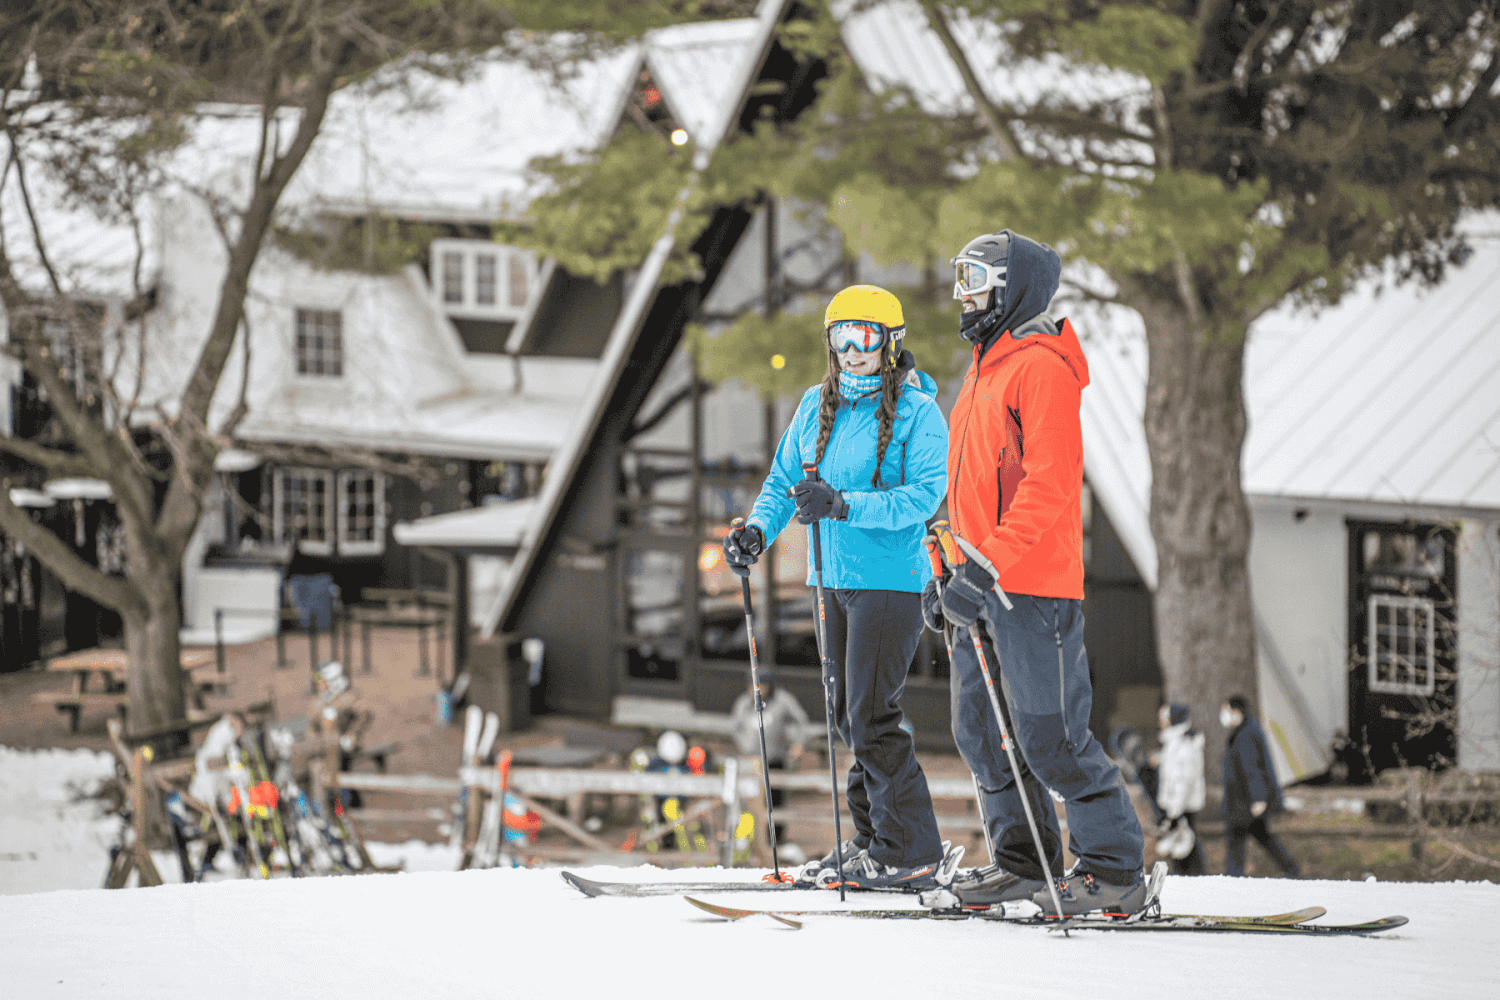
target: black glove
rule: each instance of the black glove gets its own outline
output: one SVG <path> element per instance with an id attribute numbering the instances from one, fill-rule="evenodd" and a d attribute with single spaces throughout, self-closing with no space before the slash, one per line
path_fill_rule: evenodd
<path id="1" fill-rule="evenodd" d="M 935 632 L 943 633 L 946 625 L 939 596 L 938 580 L 934 577 L 930 579 L 925 586 L 921 596 L 921 608 L 924 621 L 927 627 Z"/>
<path id="2" fill-rule="evenodd" d="M 847 517 L 848 507 L 842 492 L 835 490 L 824 481 L 803 479 L 794 484 L 789 492 L 796 504 L 797 511 L 796 520 L 803 525 L 825 518 L 842 521 Z"/>
<path id="3" fill-rule="evenodd" d="M 733 529 L 724 537 L 723 546 L 726 561 L 734 573 L 743 577 L 749 577 L 749 567 L 755 564 L 759 555 L 765 550 L 765 538 L 760 528 L 752 524 L 747 524 L 739 528 Z"/>
<path id="4" fill-rule="evenodd" d="M 942 604 L 943 615 L 951 624 L 963 628 L 969 628 L 983 611 L 987 593 L 994 587 L 995 579 L 973 560 L 967 560 L 955 569 L 943 591 Z"/>

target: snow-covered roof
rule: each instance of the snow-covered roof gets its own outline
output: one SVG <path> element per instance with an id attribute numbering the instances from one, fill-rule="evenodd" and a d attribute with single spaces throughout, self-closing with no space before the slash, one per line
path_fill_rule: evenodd
<path id="1" fill-rule="evenodd" d="M 751 18 L 670 26 L 650 32 L 645 39 L 645 61 L 675 118 L 689 134 L 695 145 L 702 149 L 715 149 L 731 127 L 740 105 L 740 95 L 735 88 L 761 54 L 758 46 L 759 22 Z"/>
<path id="2" fill-rule="evenodd" d="M 112 488 L 106 481 L 90 478 L 63 478 L 45 482 L 43 489 L 45 495 L 54 499 L 95 499 L 106 500 L 112 498 Z"/>
<path id="3" fill-rule="evenodd" d="M 48 508 L 54 506 L 56 501 L 41 491 L 28 488 L 11 488 L 8 495 L 12 503 L 19 507 Z"/>
<path id="4" fill-rule="evenodd" d="M 73 199 L 43 162 L 47 151 L 24 147 L 17 157 L 8 136 L 0 134 L 0 159 L 5 160 L 0 185 L 0 237 L 17 279 L 34 293 L 51 294 L 52 282 L 38 249 L 31 215 L 42 234 L 43 247 L 65 294 L 87 299 L 115 296 L 129 299 L 136 293 L 137 263 L 141 288 L 149 287 L 157 262 L 153 223 L 149 212 L 143 213 L 138 234 L 123 218 L 103 219 L 96 210 Z M 28 211 L 14 158 L 25 171 L 26 193 L 31 201 Z"/>
<path id="5" fill-rule="evenodd" d="M 269 408 L 257 409 L 240 428 L 239 435 L 243 440 L 292 443 L 485 460 L 539 461 L 549 459 L 563 441 L 582 394 L 593 375 L 594 364 L 583 363 L 587 369 L 576 392 L 564 395 L 517 394 L 497 389 L 481 390 L 426 406 L 403 406 L 399 408 L 351 406 L 334 395 L 300 400 L 292 412 Z"/>
<path id="6" fill-rule="evenodd" d="M 320 134 L 281 200 L 283 211 L 381 211 L 410 217 L 485 220 L 519 216 L 539 190 L 527 167 L 535 157 L 582 153 L 605 142 L 615 127 L 644 59 L 673 111 L 700 148 L 715 148 L 739 108 L 732 87 L 759 53 L 755 18 L 679 25 L 651 32 L 641 41 L 574 63 L 556 75 L 500 55 L 481 61 L 462 81 L 415 74 L 401 86 L 357 85 L 334 93 Z M 26 177 L 51 257 L 72 294 L 131 296 L 138 234 L 122 219 L 105 217 L 70 200 L 36 155 L 30 155 Z M 210 190 L 233 201 L 246 196 L 245 175 L 259 142 L 260 116 L 255 107 L 205 104 L 188 124 L 188 138 L 164 166 L 169 191 Z M 12 168 L 1 191 L 5 245 L 24 284 L 39 291 L 49 287 Z M 142 212 L 141 283 L 150 286 L 160 261 L 151 210 Z M 288 108 L 280 120 L 280 140 L 284 146 L 295 131 L 297 110 Z M 0 137 L 0 156 L 10 160 L 9 141 Z"/>
<path id="7" fill-rule="evenodd" d="M 480 507 L 426 517 L 414 522 L 397 524 L 394 528 L 395 541 L 402 545 L 470 549 L 512 549 L 519 546 L 526 528 L 535 514 L 537 501 L 533 499 L 488 504 Z"/>

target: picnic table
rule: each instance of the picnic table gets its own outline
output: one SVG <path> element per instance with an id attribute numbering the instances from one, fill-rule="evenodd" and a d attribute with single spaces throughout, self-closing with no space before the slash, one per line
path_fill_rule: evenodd
<path id="1" fill-rule="evenodd" d="M 373 672 L 370 636 L 372 627 L 413 628 L 417 630 L 419 649 L 419 677 L 431 674 L 427 646 L 427 629 L 436 629 L 437 679 L 441 684 L 446 667 L 444 651 L 450 612 L 447 608 L 402 603 L 392 599 L 384 604 L 374 605 L 364 604 L 351 606 L 347 610 L 349 622 L 360 628 L 362 655 L 362 673 L 367 674 Z M 367 588 L 367 594 L 374 588 Z"/>
<path id="2" fill-rule="evenodd" d="M 78 652 L 50 660 L 45 668 L 48 673 L 72 673 L 72 682 L 67 690 L 39 692 L 31 696 L 34 703 L 53 705 L 58 712 L 70 714 L 70 732 L 77 732 L 81 713 L 84 708 L 115 709 L 123 721 L 129 701 L 126 685 L 128 657 L 124 650 L 98 649 Z M 192 675 L 191 698 L 195 708 L 203 709 L 203 695 L 210 690 L 229 686 L 233 681 L 229 675 L 204 670 L 215 665 L 215 658 L 212 652 L 182 652 L 180 660 L 181 669 Z"/>

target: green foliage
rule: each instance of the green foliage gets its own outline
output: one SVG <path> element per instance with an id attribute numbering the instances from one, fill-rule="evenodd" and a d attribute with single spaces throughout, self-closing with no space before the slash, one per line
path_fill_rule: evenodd
<path id="1" fill-rule="evenodd" d="M 1078 63 L 1099 65 L 1139 74 L 1155 84 L 1163 84 L 1172 74 L 1187 70 L 1195 54 L 1197 39 L 1194 5 L 1153 0 L 1128 0 L 1121 2 L 1081 2 L 1077 0 L 959 0 L 948 7 L 965 10 L 970 16 L 1006 26 L 1011 43 L 1020 54 L 1032 55 L 1055 51 Z"/>
<path id="2" fill-rule="evenodd" d="M 690 151 L 676 149 L 660 138 L 624 128 L 612 142 L 580 161 L 570 156 L 548 157 L 533 163 L 533 169 L 546 175 L 556 187 L 553 192 L 534 199 L 530 206 L 531 225 L 499 223 L 495 228 L 495 239 L 553 256 L 571 273 L 603 280 L 617 270 L 638 266 L 664 229 L 667 215 L 678 204 L 677 196 L 687 182 L 691 166 Z M 691 223 L 680 226 L 682 235 L 702 228 L 701 202 L 690 207 Z M 679 253 L 670 264 L 678 277 L 688 270 Z"/>
<path id="3" fill-rule="evenodd" d="M 282 225 L 273 228 L 273 239 L 280 248 L 322 270 L 354 272 L 382 275 L 395 274 L 407 265 L 425 257 L 433 240 L 446 234 L 442 227 L 409 222 L 378 214 L 356 217 L 328 215 L 319 217 L 312 225 L 297 227 Z"/>
<path id="4" fill-rule="evenodd" d="M 1162 11 L 1156 4 L 1103 6 L 1095 19 L 1082 19 L 1063 25 L 1057 36 L 1058 50 L 1079 62 L 1103 65 L 1141 75 L 1156 85 L 1164 83 L 1173 74 L 1187 69 L 1196 49 L 1196 28 L 1189 19 Z"/>
<path id="5" fill-rule="evenodd" d="M 504 6 L 523 29 L 546 32 L 568 31 L 593 34 L 617 42 L 637 38 L 647 30 L 694 21 L 754 16 L 756 0 L 574 0 L 560 3 L 555 0 L 506 0 Z"/>

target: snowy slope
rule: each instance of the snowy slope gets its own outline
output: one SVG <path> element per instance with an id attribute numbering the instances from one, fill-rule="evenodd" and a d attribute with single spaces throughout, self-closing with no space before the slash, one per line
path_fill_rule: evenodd
<path id="1" fill-rule="evenodd" d="M 1268 912 L 1316 902 L 1329 908 L 1329 919 L 1356 920 L 1400 912 L 1412 918 L 1410 926 L 1375 939 L 1302 939 L 1162 934 L 1149 937 L 1080 932 L 1067 939 L 1040 930 L 976 922 L 921 924 L 824 919 L 795 932 L 760 916 L 735 925 L 716 921 L 677 898 L 586 899 L 548 870 L 496 870 L 197 885 L 0 897 L 0 960 L 9 996 L 200 998 L 218 994 L 393 998 L 450 995 L 528 997 L 665 996 L 685 989 L 697 996 L 852 997 L 942 996 L 1107 997 L 1291 997 L 1493 996 L 1500 983 L 1491 955 L 1500 927 L 1500 888 L 1492 884 L 1378 884 L 1208 878 L 1168 880 L 1168 909 Z M 799 898 L 802 905 L 838 906 L 831 892 L 826 900 Z M 764 894 L 715 897 L 754 905 Z"/>
<path id="2" fill-rule="evenodd" d="M 800 932 L 759 916 L 734 925 L 716 920 L 675 897 L 588 900 L 564 884 L 554 870 L 443 871 L 265 882 L 237 880 L 118 891 L 69 889 L 99 884 L 116 821 L 99 817 L 95 803 L 68 800 L 110 773 L 109 757 L 84 751 L 17 752 L 0 749 L 0 998 L 193 998 L 227 995 L 415 1000 L 427 997 L 735 997 L 855 1000 L 889 997 L 1151 998 L 1277 998 L 1486 997 L 1500 995 L 1500 976 L 1491 952 L 1500 940 L 1500 887 L 1490 883 L 1350 883 L 1212 877 L 1168 879 L 1163 903 L 1175 912 L 1270 913 L 1315 904 L 1328 908 L 1324 922 L 1350 922 L 1398 913 L 1412 918 L 1408 926 L 1373 939 L 1299 939 L 1222 935 L 1078 933 L 1067 939 L 1041 930 L 975 921 L 918 923 L 809 918 Z M 403 858 L 409 870 L 452 868 L 456 861 L 445 845 L 371 845 L 382 864 Z M 672 872 L 644 868 L 584 870 L 597 879 L 744 879 L 760 873 L 701 869 Z M 836 893 L 797 893 L 774 905 L 838 908 Z M 765 893 L 714 895 L 730 905 L 769 906 Z M 852 897 L 849 906 L 897 905 L 907 897 Z M 175 860 L 162 854 L 157 863 L 168 880 L 176 878 Z"/>

